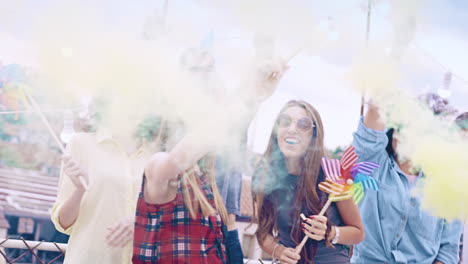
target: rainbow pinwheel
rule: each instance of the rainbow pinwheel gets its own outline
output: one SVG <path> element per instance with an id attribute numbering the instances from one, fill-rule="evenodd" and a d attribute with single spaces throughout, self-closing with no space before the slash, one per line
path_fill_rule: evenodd
<path id="1" fill-rule="evenodd" d="M 350 146 L 343 154 L 340 160 L 336 159 L 329 159 L 325 157 L 322 158 L 322 168 L 326 176 L 326 180 L 318 184 L 319 189 L 329 194 L 328 199 L 319 214 L 319 216 L 323 216 L 331 204 L 331 203 L 346 200 L 352 198 L 356 204 L 360 203 L 364 197 L 364 190 L 371 189 L 378 191 L 378 182 L 370 176 L 375 169 L 379 167 L 378 164 L 371 162 L 362 162 L 356 164 L 358 157 L 353 146 Z M 300 244 L 295 248 L 295 252 L 299 254 L 307 241 L 308 236 L 304 236 Z"/>
<path id="2" fill-rule="evenodd" d="M 334 159 L 329 159 L 325 157 L 322 158 L 322 167 L 327 179 L 327 181 L 344 186 L 344 191 L 339 195 L 330 193 L 330 199 L 337 200 L 341 200 L 352 197 L 355 203 L 358 204 L 362 201 L 366 190 L 371 189 L 378 191 L 379 189 L 378 182 L 370 176 L 375 169 L 379 167 L 379 165 L 375 163 L 366 161 L 364 162 L 356 163 L 358 159 L 358 156 L 355 152 L 354 146 L 350 146 L 343 154 L 340 160 Z"/>

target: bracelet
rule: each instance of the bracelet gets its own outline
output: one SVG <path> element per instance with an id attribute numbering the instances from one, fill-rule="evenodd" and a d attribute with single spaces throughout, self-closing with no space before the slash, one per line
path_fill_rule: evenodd
<path id="1" fill-rule="evenodd" d="M 332 244 L 337 244 L 339 240 L 340 236 L 340 231 L 338 230 L 340 230 L 337 226 L 333 226 L 335 227 L 335 235 L 333 239 L 331 241 Z"/>
<path id="2" fill-rule="evenodd" d="M 272 256 L 274 260 L 278 258 L 275 257 L 275 252 L 277 248 L 280 244 L 278 242 L 274 247 L 272 254 Z"/>

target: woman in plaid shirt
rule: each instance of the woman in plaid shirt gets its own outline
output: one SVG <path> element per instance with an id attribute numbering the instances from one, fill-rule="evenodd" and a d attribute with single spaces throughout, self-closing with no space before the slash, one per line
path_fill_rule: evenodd
<path id="1" fill-rule="evenodd" d="M 160 152 L 153 155 L 145 170 L 142 188 L 137 204 L 133 256 L 132 261 L 137 264 L 148 263 L 208 263 L 212 264 L 225 263 L 224 230 L 224 223 L 227 218 L 227 213 L 219 194 L 213 173 L 214 159 L 206 154 L 201 160 L 197 157 L 204 156 L 204 151 L 192 145 L 193 140 L 186 137 L 170 152 Z"/>

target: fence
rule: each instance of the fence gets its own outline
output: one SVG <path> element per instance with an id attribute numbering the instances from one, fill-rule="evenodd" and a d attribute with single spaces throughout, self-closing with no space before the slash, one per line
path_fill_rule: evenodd
<path id="1" fill-rule="evenodd" d="M 35 264 L 39 263 L 42 264 L 57 264 L 62 263 L 67 246 L 67 244 L 51 242 L 37 241 L 27 241 L 22 238 L 18 239 L 9 238 L 3 239 L 0 238 L 0 254 L 4 257 L 0 260 L 0 264 L 8 263 L 9 264 L 15 263 L 16 264 L 24 264 L 28 263 Z M 46 252 L 55 252 L 52 257 Z M 40 255 L 40 250 L 42 253 L 42 258 Z"/>

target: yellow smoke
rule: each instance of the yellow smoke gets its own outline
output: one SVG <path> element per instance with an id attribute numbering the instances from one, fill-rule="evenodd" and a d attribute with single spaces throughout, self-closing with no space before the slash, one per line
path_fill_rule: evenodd
<path id="1" fill-rule="evenodd" d="M 436 116 L 429 110 L 415 97 L 419 95 L 411 94 L 401 85 L 401 77 L 398 63 L 394 60 L 385 56 L 370 52 L 366 54 L 361 62 L 355 65 L 348 76 L 354 85 L 360 92 L 365 91 L 380 108 L 381 116 L 385 119 L 385 123 L 390 127 L 397 125 L 402 127 L 399 135 L 398 154 L 411 160 L 414 166 L 421 169 L 427 177 L 418 190 L 418 194 L 423 196 L 423 207 L 430 211 L 434 215 L 448 219 L 463 218 L 468 214 L 468 193 L 464 188 L 468 183 L 468 170 L 466 166 L 468 162 L 468 141 L 462 139 L 451 120 L 442 119 Z"/>
<path id="2" fill-rule="evenodd" d="M 54 4 L 39 18 L 34 27 L 34 45 L 37 49 L 38 70 L 41 74 L 40 78 L 34 80 L 36 96 L 40 95 L 47 102 L 66 107 L 75 106 L 82 96 L 92 96 L 104 100 L 107 104 L 103 122 L 107 126 L 115 130 L 131 132 L 141 120 L 150 115 L 156 115 L 168 120 L 183 120 L 190 131 L 199 131 L 198 144 L 237 145 L 240 143 L 228 140 L 234 135 L 244 133 L 230 125 L 234 119 L 242 123 L 249 121 L 245 114 L 247 107 L 239 98 L 226 98 L 222 100 L 212 94 L 225 94 L 222 82 L 208 82 L 182 68 L 179 64 L 180 48 L 169 40 L 157 42 L 146 42 L 140 37 L 110 30 L 103 26 L 102 14 L 91 5 L 76 1 Z M 188 25 L 185 31 L 176 32 L 181 36 L 193 35 Z"/>

